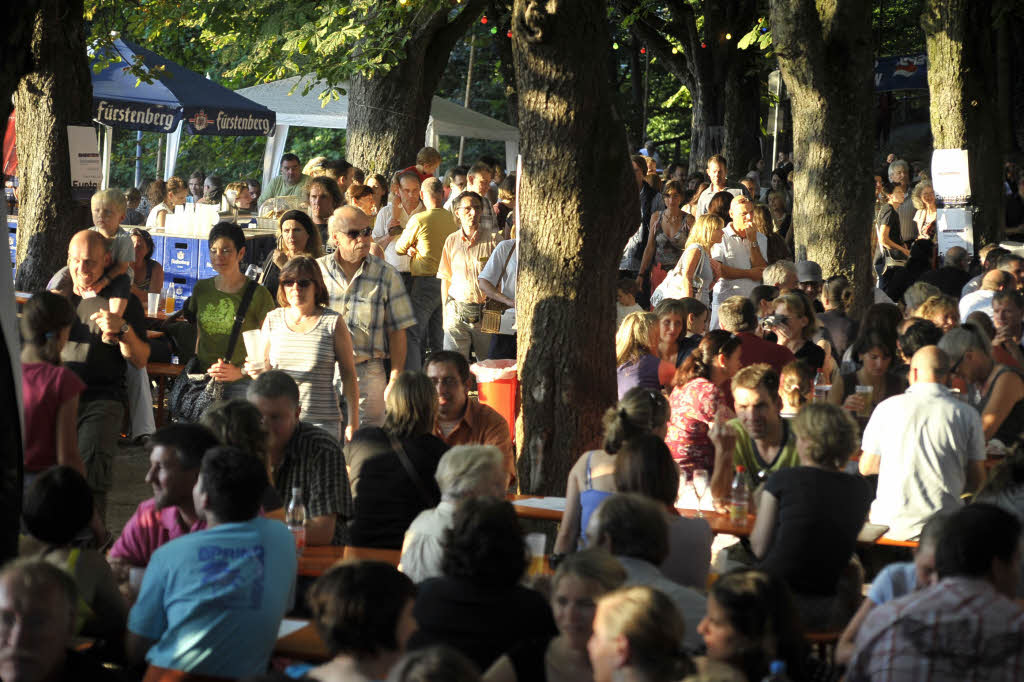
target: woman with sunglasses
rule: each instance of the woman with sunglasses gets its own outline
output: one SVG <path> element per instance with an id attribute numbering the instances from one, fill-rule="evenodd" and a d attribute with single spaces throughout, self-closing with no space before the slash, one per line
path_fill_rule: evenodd
<path id="1" fill-rule="evenodd" d="M 348 415 L 344 438 L 348 441 L 359 425 L 359 396 L 351 337 L 346 324 L 339 324 L 340 314 L 327 307 L 329 296 L 319 266 L 309 256 L 297 256 L 286 263 L 281 271 L 277 300 L 280 306 L 268 314 L 262 328 L 263 357 L 246 361 L 245 372 L 254 378 L 271 367 L 287 372 L 299 386 L 300 420 L 324 429 L 341 439 L 341 419 L 333 382 L 336 366 L 340 369 Z"/>

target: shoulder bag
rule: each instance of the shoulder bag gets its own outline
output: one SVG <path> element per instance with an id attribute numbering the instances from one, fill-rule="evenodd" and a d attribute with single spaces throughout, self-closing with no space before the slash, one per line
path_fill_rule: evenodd
<path id="1" fill-rule="evenodd" d="M 418 473 L 413 465 L 400 441 L 389 433 L 387 435 L 391 445 L 398 457 L 408 475 L 412 481 L 422 501 L 426 508 L 431 508 L 436 506 L 436 501 L 432 500 Z"/>
<path id="2" fill-rule="evenodd" d="M 168 408 L 173 421 L 196 422 L 209 406 L 223 397 L 224 386 L 222 382 L 215 381 L 206 373 L 199 373 L 199 356 L 193 356 L 184 367 L 181 373 L 174 381 L 168 397 Z M 225 357 L 230 359 L 237 344 L 246 313 L 258 285 L 253 280 L 248 280 L 234 320 Z"/>
<path id="3" fill-rule="evenodd" d="M 502 316 L 506 310 L 512 307 L 493 299 L 487 298 L 484 304 L 482 315 L 481 332 L 491 334 L 500 333 Z M 515 252 L 515 246 L 514 244 L 505 260 L 497 282 L 497 289 L 501 287 L 502 281 L 512 256 Z"/>
<path id="4" fill-rule="evenodd" d="M 667 275 L 651 296 L 651 305 L 655 306 L 665 299 L 678 299 L 683 298 L 683 284 L 687 281 L 683 265 L 684 258 L 682 255 L 677 264 Z M 704 249 L 700 248 L 698 262 L 695 269 L 692 283 L 693 297 L 699 299 L 705 285 L 704 279 L 700 276 L 701 266 L 705 257 Z"/>

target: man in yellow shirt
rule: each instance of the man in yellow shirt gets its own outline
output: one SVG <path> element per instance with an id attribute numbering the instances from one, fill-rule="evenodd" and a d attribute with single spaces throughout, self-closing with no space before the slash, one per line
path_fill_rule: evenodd
<path id="1" fill-rule="evenodd" d="M 440 180 L 432 177 L 422 182 L 420 194 L 425 210 L 410 217 L 396 244 L 396 254 L 410 256 L 411 286 L 410 296 L 417 322 L 415 326 L 407 330 L 408 349 L 406 357 L 405 370 L 420 371 L 425 353 L 441 350 L 443 338 L 442 326 L 443 310 L 441 296 L 441 280 L 436 277 L 446 238 L 458 229 L 451 213 L 443 208 L 444 197 L 443 186 Z"/>

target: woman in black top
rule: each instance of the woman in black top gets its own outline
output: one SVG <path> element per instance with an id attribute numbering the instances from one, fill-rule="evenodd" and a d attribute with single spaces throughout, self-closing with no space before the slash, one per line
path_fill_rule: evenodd
<path id="1" fill-rule="evenodd" d="M 263 272 L 258 282 L 270 291 L 272 297 L 276 300 L 279 278 L 281 270 L 287 262 L 296 256 L 305 254 L 315 259 L 324 255 L 324 249 L 320 231 L 314 225 L 308 214 L 300 210 L 289 210 L 280 217 L 277 241 L 277 248 L 269 254 L 262 266 Z"/>
<path id="2" fill-rule="evenodd" d="M 880 288 L 886 289 L 894 268 L 899 266 L 909 258 L 911 252 L 903 243 L 900 232 L 900 222 L 897 210 L 905 199 L 905 191 L 903 187 L 887 181 L 882 181 L 882 190 L 887 202 L 881 209 L 876 220 L 876 230 L 879 247 L 886 262 L 886 266 L 880 277 Z"/>
<path id="3" fill-rule="evenodd" d="M 423 373 L 403 372 L 396 380 L 386 400 L 386 411 L 383 427 L 363 427 L 344 448 L 353 500 L 353 517 L 349 524 L 350 541 L 354 546 L 401 549 L 405 531 L 421 511 L 438 506 L 441 494 L 434 475 L 441 458 L 449 446 L 432 433 L 438 410 L 436 392 L 430 380 Z"/>
<path id="4" fill-rule="evenodd" d="M 772 327 L 778 336 L 778 344 L 784 346 L 794 353 L 796 359 L 804 361 L 816 371 L 822 368 L 826 360 L 824 350 L 811 340 L 818 328 L 816 315 L 810 302 L 802 292 L 794 291 L 778 297 L 774 302 L 774 315 L 777 321 Z"/>
<path id="5" fill-rule="evenodd" d="M 803 407 L 793 422 L 801 466 L 778 470 L 767 481 L 758 506 L 755 527 L 750 536 L 751 549 L 759 559 L 759 569 L 784 580 L 792 590 L 805 629 L 816 631 L 842 627 L 854 613 L 859 603 L 862 574 L 850 568 L 858 534 L 866 518 L 873 495 L 863 478 L 842 472 L 848 458 L 857 447 L 857 425 L 845 409 L 828 403 L 813 403 Z"/>

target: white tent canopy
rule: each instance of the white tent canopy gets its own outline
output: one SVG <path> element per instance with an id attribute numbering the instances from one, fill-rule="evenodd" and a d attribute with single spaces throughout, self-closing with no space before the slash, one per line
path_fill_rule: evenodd
<path id="1" fill-rule="evenodd" d="M 268 138 L 263 167 L 263 179 L 264 187 L 279 171 L 281 158 L 285 151 L 289 126 L 328 128 L 347 128 L 348 96 L 342 94 L 338 100 L 328 100 L 325 106 L 318 96 L 326 88 L 317 82 L 304 96 L 303 91 L 308 82 L 308 76 L 297 76 L 241 89 L 237 93 L 274 111 L 276 115 L 276 128 L 272 136 Z M 519 129 L 436 96 L 432 100 L 426 135 L 425 144 L 436 148 L 441 135 L 505 141 L 506 167 L 512 167 L 518 154 Z M 341 88 L 347 89 L 346 84 L 341 84 Z"/>

